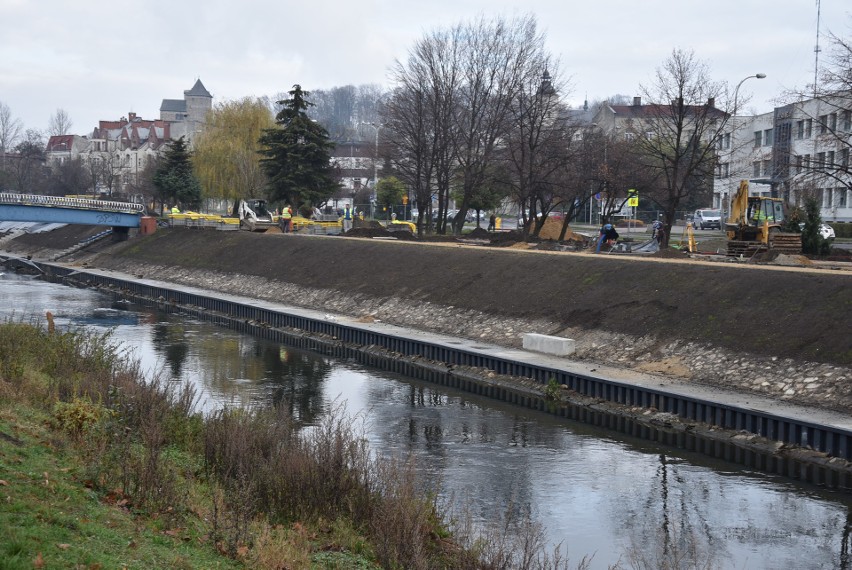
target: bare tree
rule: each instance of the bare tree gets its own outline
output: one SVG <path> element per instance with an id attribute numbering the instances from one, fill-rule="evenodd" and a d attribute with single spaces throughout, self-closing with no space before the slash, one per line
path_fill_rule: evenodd
<path id="1" fill-rule="evenodd" d="M 574 200 L 563 194 L 565 179 L 568 173 L 576 128 L 566 107 L 561 103 L 559 95 L 565 89 L 556 78 L 558 74 L 557 65 L 541 51 L 533 55 L 528 68 L 530 72 L 523 79 L 509 108 L 507 128 L 499 154 L 506 158 L 508 175 L 501 180 L 510 187 L 510 194 L 521 208 L 524 235 L 530 234 L 538 235 L 551 212 L 568 201 L 572 209 Z"/>
<path id="2" fill-rule="evenodd" d="M 4 103 L 0 100 L 0 159 L 2 159 L 2 163 L 0 163 L 0 168 L 5 169 L 5 163 L 6 153 L 15 147 L 20 137 L 23 126 L 20 120 L 12 116 L 11 109 Z"/>
<path id="3" fill-rule="evenodd" d="M 654 176 L 643 194 L 660 206 L 664 213 L 665 235 L 669 236 L 679 204 L 684 200 L 699 195 L 711 196 L 717 144 L 730 115 L 716 107 L 716 100 L 727 95 L 727 85 L 712 81 L 708 66 L 695 58 L 693 53 L 676 49 L 657 71 L 654 85 L 640 88 L 643 95 L 650 103 L 643 106 L 642 116 L 629 124 L 627 135 L 632 136 L 638 161 Z"/>
<path id="4" fill-rule="evenodd" d="M 15 152 L 14 159 L 8 161 L 8 173 L 12 188 L 15 192 L 27 194 L 38 194 L 43 192 L 46 179 L 45 158 L 45 146 L 43 138 L 39 131 L 29 128 L 24 134 L 23 140 L 15 146 Z"/>
<path id="5" fill-rule="evenodd" d="M 406 63 L 397 62 L 393 73 L 397 86 L 382 110 L 382 119 L 389 132 L 388 138 L 394 151 L 391 162 L 400 177 L 413 192 L 415 203 L 419 211 L 418 232 L 422 234 L 427 217 L 439 220 L 438 231 L 444 231 L 445 216 L 432 216 L 432 195 L 438 196 L 439 214 L 446 211 L 449 195 L 453 161 L 453 148 L 451 144 L 452 115 L 459 72 L 456 30 L 434 32 L 414 45 Z"/>
<path id="6" fill-rule="evenodd" d="M 55 163 L 51 170 L 50 177 L 48 181 L 48 194 L 57 196 L 85 194 L 90 185 L 89 178 L 89 173 L 80 157 L 76 157 Z"/>
<path id="7" fill-rule="evenodd" d="M 58 108 L 54 114 L 50 118 L 48 124 L 48 136 L 54 136 L 64 135 L 68 134 L 73 124 L 69 114 L 63 108 Z"/>
<path id="8" fill-rule="evenodd" d="M 456 175 L 462 197 L 458 215 L 453 223 L 454 232 L 460 231 L 471 199 L 479 186 L 487 183 L 487 177 L 502 139 L 508 130 L 512 104 L 516 103 L 519 91 L 534 77 L 542 77 L 542 64 L 547 59 L 544 53 L 544 37 L 538 30 L 535 16 L 528 15 L 509 21 L 499 18 L 489 21 L 483 19 L 458 27 L 457 36 L 460 40 L 461 68 L 459 87 L 453 111 L 454 154 L 457 165 Z"/>
<path id="9" fill-rule="evenodd" d="M 797 163 L 797 169 L 804 172 L 806 176 L 800 191 L 800 197 L 804 196 L 807 188 L 815 185 L 822 185 L 829 181 L 842 184 L 847 189 L 852 188 L 852 138 L 848 135 L 852 127 L 852 42 L 848 39 L 829 33 L 831 47 L 827 65 L 821 69 L 815 85 L 811 85 L 804 91 L 793 91 L 787 95 L 795 100 L 798 114 L 813 124 L 816 136 L 815 140 L 825 149 L 831 149 L 831 154 L 836 160 L 821 160 L 815 155 L 813 160 Z M 812 98 L 816 100 L 816 105 L 805 105 L 804 102 Z"/>

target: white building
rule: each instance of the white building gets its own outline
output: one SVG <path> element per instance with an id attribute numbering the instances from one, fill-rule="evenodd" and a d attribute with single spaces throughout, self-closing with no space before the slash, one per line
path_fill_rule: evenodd
<path id="1" fill-rule="evenodd" d="M 728 201 L 743 179 L 750 181 L 750 194 L 779 197 L 794 205 L 802 205 L 804 196 L 810 193 L 816 197 L 821 207 L 821 217 L 827 221 L 852 221 L 852 177 L 850 173 L 850 147 L 852 143 L 852 111 L 848 108 L 852 99 L 845 97 L 834 99 L 810 99 L 776 108 L 771 112 L 751 117 L 733 117 L 729 123 L 731 128 L 719 141 L 719 158 L 714 186 L 714 204 L 727 211 Z"/>

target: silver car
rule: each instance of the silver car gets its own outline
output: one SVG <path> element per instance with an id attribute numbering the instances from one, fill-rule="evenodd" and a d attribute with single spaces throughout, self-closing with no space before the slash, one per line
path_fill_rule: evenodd
<path id="1" fill-rule="evenodd" d="M 692 224 L 694 229 L 721 229 L 721 214 L 720 210 L 706 209 L 699 209 L 694 212 Z"/>

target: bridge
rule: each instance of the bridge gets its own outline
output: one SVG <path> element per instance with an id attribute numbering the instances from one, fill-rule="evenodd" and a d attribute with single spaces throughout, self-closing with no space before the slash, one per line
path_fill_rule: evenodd
<path id="1" fill-rule="evenodd" d="M 0 221 L 56 223 L 111 226 L 120 233 L 126 234 L 129 228 L 138 228 L 144 208 L 139 204 L 82 198 L 0 193 Z"/>

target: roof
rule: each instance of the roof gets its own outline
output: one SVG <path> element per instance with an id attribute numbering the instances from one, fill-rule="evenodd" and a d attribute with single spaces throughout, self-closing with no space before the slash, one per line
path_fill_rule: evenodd
<path id="1" fill-rule="evenodd" d="M 198 79 L 194 85 L 190 90 L 184 92 L 184 96 L 203 97 L 211 98 L 212 100 L 212 95 L 208 92 L 199 79 Z"/>
<path id="2" fill-rule="evenodd" d="M 74 140 L 74 135 L 69 135 L 54 135 L 50 137 L 47 146 L 47 151 L 56 151 L 60 150 L 71 151 Z"/>
<path id="3" fill-rule="evenodd" d="M 609 107 L 615 114 L 618 118 L 636 118 L 636 119 L 665 117 L 671 115 L 672 109 L 671 105 L 649 104 L 642 104 L 638 105 L 609 105 Z M 685 105 L 686 115 L 702 115 L 708 107 L 705 105 Z M 707 112 L 708 116 L 716 115 L 720 117 L 725 116 L 725 112 L 712 106 Z"/>
<path id="4" fill-rule="evenodd" d="M 186 100 L 163 99 L 160 109 L 161 112 L 186 112 Z"/>

